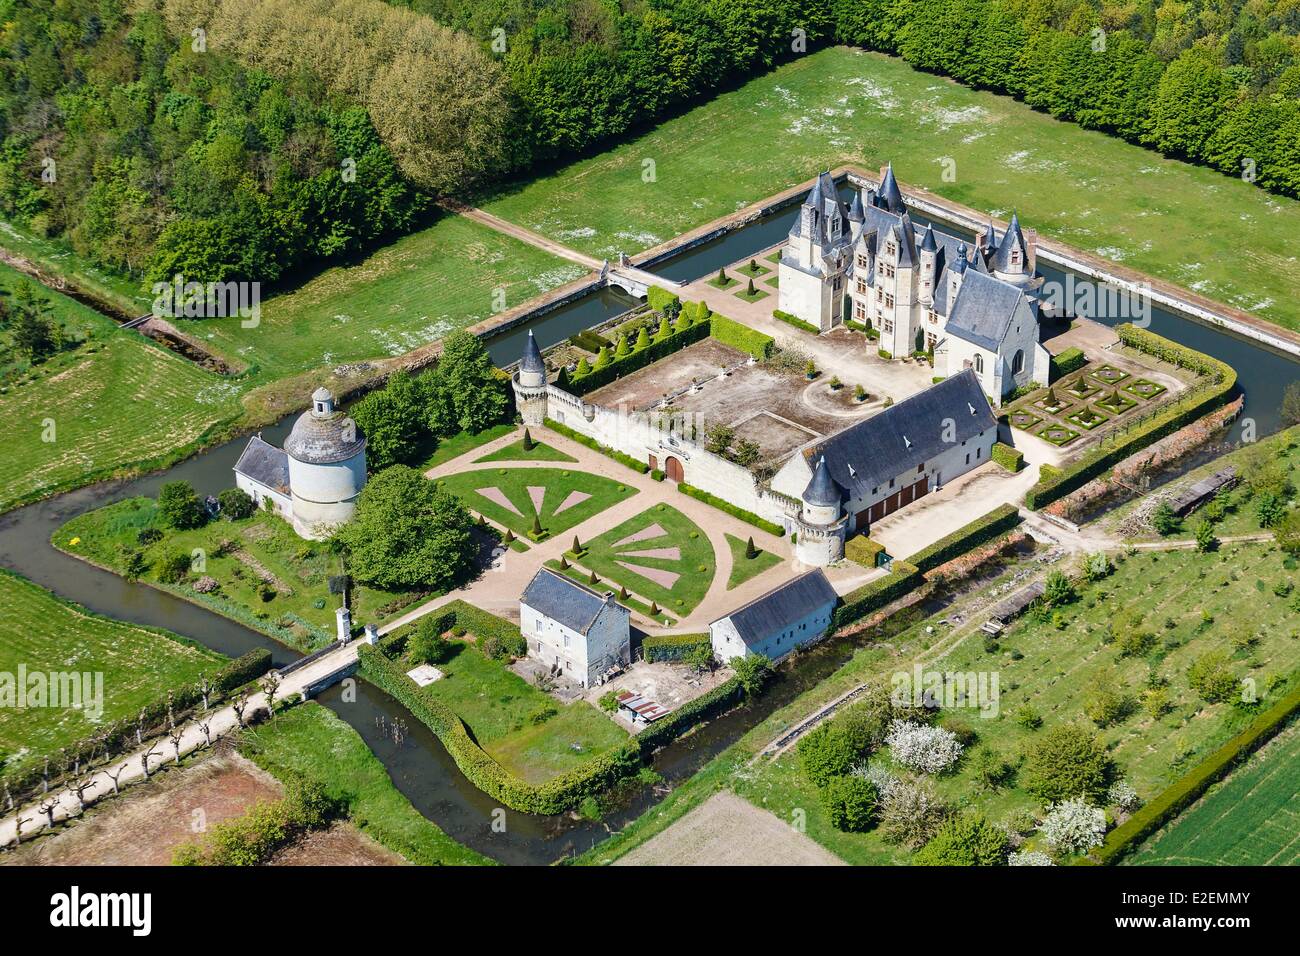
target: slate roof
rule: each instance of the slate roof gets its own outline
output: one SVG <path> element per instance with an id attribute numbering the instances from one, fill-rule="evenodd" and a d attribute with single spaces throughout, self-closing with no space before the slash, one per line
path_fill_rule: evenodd
<path id="1" fill-rule="evenodd" d="M 345 461 L 364 451 L 367 442 L 363 433 L 353 420 L 339 410 L 325 416 L 318 415 L 313 408 L 303 413 L 296 421 L 284 445 L 285 452 L 297 461 L 314 464 L 327 464 Z"/>
<path id="2" fill-rule="evenodd" d="M 880 184 L 877 194 L 878 200 L 884 204 L 885 208 L 895 212 L 901 211 L 904 205 L 904 201 L 892 169 L 892 162 L 887 167 Z"/>
<path id="3" fill-rule="evenodd" d="M 520 599 L 521 603 L 575 631 L 585 635 L 594 624 L 600 613 L 608 604 L 609 591 L 603 594 L 545 567 L 537 572 L 524 591 Z"/>
<path id="4" fill-rule="evenodd" d="M 524 350 L 519 367 L 521 371 L 530 372 L 545 372 L 545 367 L 543 359 L 532 330 L 530 329 L 527 336 Z"/>
<path id="5" fill-rule="evenodd" d="M 1023 289 L 979 271 L 967 269 L 964 275 L 955 301 L 951 306 L 945 332 L 991 351 L 996 351 L 1005 336 L 1008 328 L 1021 302 L 1025 301 Z"/>
<path id="6" fill-rule="evenodd" d="M 809 504 L 826 506 L 839 504 L 842 499 L 842 491 L 831 478 L 823 457 L 818 462 L 812 478 L 801 496 L 803 501 Z"/>
<path id="7" fill-rule="evenodd" d="M 259 436 L 252 436 L 234 467 L 235 472 L 279 493 L 288 495 L 290 491 L 288 464 L 288 456 L 283 450 L 268 443 Z"/>
<path id="8" fill-rule="evenodd" d="M 1027 253 L 1026 244 L 1018 221 L 1018 217 L 1014 212 L 1008 228 L 1004 234 L 993 255 L 993 269 L 1004 274 L 1027 271 Z M 1019 264 L 1014 266 L 1010 263 L 1011 254 L 1015 250 L 1019 251 L 1020 257 Z"/>
<path id="9" fill-rule="evenodd" d="M 853 498 L 870 497 L 872 490 L 934 458 L 952 446 L 945 437 L 958 444 L 996 426 L 996 419 L 973 371 L 965 369 L 960 373 L 932 386 L 879 413 L 804 450 L 805 460 L 810 463 L 823 455 L 831 478 Z M 951 435 L 945 436 L 944 419 L 953 419 Z"/>
<path id="10" fill-rule="evenodd" d="M 834 605 L 839 598 L 821 569 L 814 569 L 770 591 L 751 602 L 733 611 L 722 620 L 730 619 L 742 640 L 749 646 L 760 644 L 771 635 L 784 631 L 816 610 L 828 604 Z"/>

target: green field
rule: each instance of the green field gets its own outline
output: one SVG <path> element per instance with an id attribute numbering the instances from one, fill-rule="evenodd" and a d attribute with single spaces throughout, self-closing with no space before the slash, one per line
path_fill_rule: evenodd
<path id="1" fill-rule="evenodd" d="M 465 642 L 453 640 L 451 656 L 436 666 L 446 675 L 424 689 L 427 695 L 446 704 L 464 721 L 485 751 L 518 777 L 536 785 L 575 767 L 625 741 L 627 734 L 610 719 L 585 701 L 563 705 L 507 668 L 501 662 L 487 657 Z"/>
<path id="2" fill-rule="evenodd" d="M 330 268 L 293 291 L 274 296 L 263 304 L 258 327 L 244 329 L 238 319 L 196 320 L 183 326 L 222 354 L 257 367 L 258 383 L 321 367 L 404 354 L 585 275 L 585 269 L 463 218 L 451 216 L 378 250 L 355 265 Z"/>
<path id="3" fill-rule="evenodd" d="M 615 504 L 637 493 L 635 489 L 601 476 L 553 468 L 502 468 L 463 472 L 439 478 L 439 485 L 459 498 L 473 511 L 521 536 L 528 536 L 532 530 L 535 514 L 547 536 L 560 534 Z M 483 495 L 483 491 L 490 492 L 496 488 L 513 506 L 513 511 Z M 544 488 L 541 509 L 535 509 L 529 488 Z M 563 507 L 574 492 L 590 496 L 575 504 Z"/>
<path id="4" fill-rule="evenodd" d="M 130 317 L 142 315 L 150 310 L 152 298 L 143 284 L 123 275 L 102 269 L 75 252 L 66 244 L 40 237 L 20 224 L 0 220 L 0 246 L 8 252 L 27 260 L 40 269 L 43 274 L 64 280 L 73 287 Z"/>
<path id="5" fill-rule="evenodd" d="M 395 788 L 387 772 L 356 731 L 323 706 L 313 701 L 297 706 L 245 734 L 240 746 L 241 752 L 270 773 L 283 779 L 292 773 L 319 782 L 331 796 L 345 803 L 349 820 L 368 836 L 414 863 L 424 865 L 483 865 L 492 861 L 452 840 L 413 807 L 408 799 Z"/>
<path id="6" fill-rule="evenodd" d="M 186 554 L 202 553 L 202 567 L 174 586 L 182 595 L 305 650 L 316 649 L 335 638 L 335 611 L 341 599 L 328 591 L 329 576 L 341 574 L 339 559 L 322 543 L 302 540 L 280 516 L 260 511 L 241 521 L 215 520 L 196 530 L 176 531 L 163 528 L 153 498 L 126 499 L 76 517 L 55 532 L 52 540 L 56 547 L 122 574 L 126 572 L 126 554 L 139 550 L 143 561 L 142 579 L 158 583 L 155 565 L 161 556 L 178 549 Z M 357 584 L 351 588 L 354 620 L 379 623 L 425 595 L 393 593 Z M 202 595 L 192 586 L 205 575 L 218 583 L 218 590 Z M 141 546 L 138 535 L 149 528 L 164 534 L 160 541 Z"/>
<path id="7" fill-rule="evenodd" d="M 1225 866 L 1300 865 L 1300 731 L 1300 725 L 1293 725 L 1224 781 L 1139 848 L 1126 862 L 1135 865 L 1212 865 Z"/>
<path id="8" fill-rule="evenodd" d="M 144 463 L 161 465 L 187 453 L 213 428 L 238 416 L 240 385 L 202 369 L 133 332 L 121 331 L 115 323 L 75 300 L 43 289 L 62 324 L 87 338 L 84 344 L 40 363 L 0 389 L 0 419 L 7 423 L 8 439 L 5 456 L 0 457 L 0 512 L 37 497 L 83 484 Z M 20 276 L 0 265 L 0 284 L 12 287 Z"/>
<path id="9" fill-rule="evenodd" d="M 875 169 L 891 159 L 902 182 L 1004 217 L 1017 210 L 1022 223 L 1040 233 L 1185 286 L 1290 328 L 1300 328 L 1300 204 L 1206 169 L 1174 161 L 1106 135 L 1053 119 L 1008 97 L 973 90 L 913 69 L 900 60 L 839 46 L 803 57 L 604 153 L 507 191 L 483 204 L 489 211 L 598 256 L 648 248 L 843 163 Z M 654 159 L 656 182 L 642 181 L 644 159 Z M 943 181 L 944 159 L 956 161 L 955 182 Z M 1224 236 L 1231 236 L 1232 255 L 1225 254 Z"/>
<path id="10" fill-rule="evenodd" d="M 56 758 L 59 748 L 83 740 L 111 721 L 135 717 L 142 705 L 159 700 L 168 689 L 193 684 L 202 672 L 213 673 L 225 659 L 221 655 L 163 631 L 116 622 L 59 599 L 39 587 L 9 572 L 0 571 L 0 606 L 5 610 L 0 622 L 0 671 L 15 680 L 21 665 L 29 674 L 57 672 L 102 674 L 103 713 L 95 720 L 82 708 L 59 706 L 0 707 L 0 755 L 7 756 L 15 768 L 50 754 Z"/>

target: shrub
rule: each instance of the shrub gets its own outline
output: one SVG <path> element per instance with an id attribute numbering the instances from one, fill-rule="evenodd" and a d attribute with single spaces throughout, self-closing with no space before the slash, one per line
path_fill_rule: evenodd
<path id="1" fill-rule="evenodd" d="M 645 660 L 649 662 L 672 661 L 679 661 L 684 659 L 701 646 L 712 649 L 710 635 L 705 632 L 695 634 L 667 635 L 654 635 L 645 637 L 641 643 Z"/>
<path id="2" fill-rule="evenodd" d="M 605 712 L 612 713 L 618 709 L 618 696 L 616 691 L 610 690 L 601 695 L 598 700 L 599 707 Z"/>
<path id="3" fill-rule="evenodd" d="M 818 788 L 824 787 L 832 779 L 849 773 L 861 757 L 861 752 L 854 748 L 852 739 L 837 728 L 835 721 L 821 723 L 799 739 L 796 749 L 804 776 Z"/>
<path id="4" fill-rule="evenodd" d="M 885 741 L 896 763 L 918 772 L 932 774 L 942 773 L 952 768 L 960 758 L 963 748 L 955 733 L 942 728 L 901 720 L 894 720 L 890 725 Z"/>
<path id="5" fill-rule="evenodd" d="M 679 296 L 657 285 L 650 285 L 647 289 L 647 303 L 652 310 L 662 313 L 674 302 L 680 308 L 681 302 Z"/>
<path id="6" fill-rule="evenodd" d="M 1095 552 L 1087 556 L 1082 563 L 1082 571 L 1085 578 L 1091 582 L 1099 581 L 1110 575 L 1114 569 L 1113 563 L 1105 552 Z"/>
<path id="7" fill-rule="evenodd" d="M 1077 599 L 1077 594 L 1074 584 L 1066 574 L 1058 570 L 1054 570 L 1048 574 L 1045 584 L 1045 590 L 1041 600 L 1042 605 L 1047 608 L 1056 608 L 1071 603 Z"/>
<path id="8" fill-rule="evenodd" d="M 646 473 L 650 470 L 648 464 L 602 444 L 590 437 L 552 419 L 547 418 L 545 422 L 546 427 L 610 458 L 642 474 Z"/>
<path id="9" fill-rule="evenodd" d="M 1106 804 L 1125 812 L 1131 812 L 1141 805 L 1141 800 L 1135 789 L 1125 780 L 1116 780 L 1107 791 Z"/>
<path id="10" fill-rule="evenodd" d="M 963 555 L 991 541 L 1017 526 L 1022 520 L 1016 505 L 1006 504 L 996 508 L 919 551 L 908 560 L 924 573 Z"/>
<path id="11" fill-rule="evenodd" d="M 709 320 L 709 335 L 720 342 L 747 353 L 760 360 L 770 356 L 774 347 L 774 338 L 718 314 L 714 313 Z"/>
<path id="12" fill-rule="evenodd" d="M 1039 729 L 1043 723 L 1043 719 L 1036 709 L 1029 705 L 1023 705 L 1016 710 L 1015 717 L 1016 723 L 1027 729 L 1034 730 Z"/>
<path id="13" fill-rule="evenodd" d="M 1027 850 L 1011 852 L 1006 863 L 1010 866 L 1054 866 L 1053 861 L 1049 855 L 1040 851 Z"/>
<path id="14" fill-rule="evenodd" d="M 780 536 L 784 535 L 784 528 L 753 513 L 737 507 L 719 497 L 681 481 L 677 486 L 679 491 L 713 506 L 727 513 L 774 535 Z"/>
<path id="15" fill-rule="evenodd" d="M 820 334 L 820 329 L 816 326 L 782 310 L 774 310 L 772 314 L 774 318 L 801 330 L 814 334 Z"/>
<path id="16" fill-rule="evenodd" d="M 877 685 L 868 690 L 863 697 L 856 701 L 835 718 L 834 723 L 841 733 L 848 737 L 853 748 L 860 754 L 867 754 L 878 748 L 884 741 L 894 714 L 894 708 L 890 699 L 888 687 Z"/>
<path id="17" fill-rule="evenodd" d="M 845 546 L 845 557 L 865 568 L 875 568 L 879 561 L 880 555 L 885 552 L 884 546 L 859 533 L 848 540 Z"/>
<path id="18" fill-rule="evenodd" d="M 948 817 L 949 809 L 936 794 L 928 781 L 899 780 L 894 777 L 885 789 L 880 789 L 880 804 L 878 812 L 880 832 L 887 841 L 914 850 L 929 842 Z"/>
<path id="19" fill-rule="evenodd" d="M 252 498 L 241 488 L 229 488 L 221 491 L 218 495 L 221 515 L 230 520 L 242 520 L 251 516 L 255 509 L 255 504 Z"/>
<path id="20" fill-rule="evenodd" d="M 995 442 L 992 448 L 991 456 L 993 461 L 1010 473 L 1018 473 L 1024 466 L 1024 453 L 1002 442 Z"/>
<path id="21" fill-rule="evenodd" d="M 1201 695 L 1207 702 L 1214 703 L 1227 701 L 1235 695 L 1237 688 L 1237 680 L 1230 667 L 1227 656 L 1219 652 L 1211 651 L 1203 654 L 1195 659 L 1188 669 L 1188 682 L 1190 687 Z"/>
<path id="22" fill-rule="evenodd" d="M 875 820 L 877 805 L 877 791 L 870 781 L 855 775 L 844 775 L 831 778 L 821 792 L 820 797 L 831 824 L 841 831 L 852 832 L 862 832 L 870 828 Z"/>
<path id="23" fill-rule="evenodd" d="M 745 694 L 750 697 L 756 697 L 762 690 L 772 673 L 772 661 L 762 654 L 751 654 L 744 657 L 731 659 L 730 663 L 735 673 L 737 679 Z"/>
<path id="24" fill-rule="evenodd" d="M 915 566 L 901 559 L 894 559 L 890 574 L 873 580 L 844 596 L 842 605 L 836 609 L 833 619 L 833 629 L 839 629 L 895 601 L 923 583 L 923 578 Z"/>
<path id="25" fill-rule="evenodd" d="M 939 829 L 935 836 L 913 858 L 913 864 L 927 866 L 994 866 L 1006 864 L 1010 849 L 1007 832 L 987 821 L 981 814 L 970 812 L 948 819 Z"/>
<path id="26" fill-rule="evenodd" d="M 1151 516 L 1151 525 L 1156 532 L 1163 536 L 1173 534 L 1181 530 L 1182 520 L 1173 509 L 1168 501 L 1161 501 Z"/>
<path id="27" fill-rule="evenodd" d="M 157 501 L 158 513 L 161 521 L 167 527 L 179 530 L 186 530 L 200 527 L 206 522 L 207 514 L 202 502 L 190 483 L 183 481 L 173 481 L 163 485 L 159 492 Z"/>
<path id="28" fill-rule="evenodd" d="M 1050 363 L 1051 377 L 1053 381 L 1057 380 L 1083 367 L 1086 363 L 1086 357 L 1083 351 L 1076 347 L 1068 347 L 1059 354 L 1051 358 Z"/>
<path id="29" fill-rule="evenodd" d="M 1112 765 L 1107 752 L 1093 734 L 1081 727 L 1064 724 L 1053 728 L 1027 748 L 1020 778 L 1025 789 L 1048 803 L 1054 803 L 1082 795 L 1099 800 L 1105 794 Z"/>
<path id="30" fill-rule="evenodd" d="M 1102 844 L 1106 830 L 1106 819 L 1104 811 L 1087 803 L 1080 798 L 1064 800 L 1049 811 L 1041 827 L 1040 831 L 1051 848 L 1059 853 L 1078 854 Z"/>
<path id="31" fill-rule="evenodd" d="M 156 559 L 153 572 L 160 582 L 168 584 L 176 584 L 189 575 L 191 564 L 191 558 L 189 554 L 181 550 L 172 548 L 166 551 Z"/>
<path id="32" fill-rule="evenodd" d="M 407 641 L 407 659 L 413 664 L 437 664 L 446 660 L 452 649 L 452 644 L 443 637 L 440 621 L 430 616 L 426 616 L 419 621 L 413 634 Z"/>

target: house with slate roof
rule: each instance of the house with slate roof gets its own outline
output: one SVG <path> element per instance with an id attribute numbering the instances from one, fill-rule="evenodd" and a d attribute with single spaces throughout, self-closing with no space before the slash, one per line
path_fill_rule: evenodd
<path id="1" fill-rule="evenodd" d="M 838 597 L 826 576 L 820 569 L 815 569 L 781 585 L 709 625 L 710 637 L 715 656 L 723 662 L 759 653 L 773 660 L 778 660 L 796 649 L 821 639 L 829 628 Z"/>
<path id="2" fill-rule="evenodd" d="M 869 532 L 869 525 L 989 460 L 998 432 L 998 421 L 973 370 L 967 369 L 848 428 L 803 448 L 782 466 L 772 480 L 773 490 L 804 502 L 795 553 L 805 563 L 822 565 L 842 557 L 845 537 L 858 531 Z"/>
<path id="3" fill-rule="evenodd" d="M 780 308 L 827 331 L 850 319 L 879 333 L 870 347 L 900 358 L 919 352 L 933 352 L 936 375 L 952 376 L 965 369 L 973 370 L 986 394 L 999 398 L 1032 381 L 1047 382 L 1049 355 L 1039 342 L 1040 277 L 1036 275 L 1036 235 L 1022 229 L 1016 215 L 1000 237 L 990 223 L 969 247 L 963 239 L 914 223 L 890 165 L 882 171 L 880 187 L 857 192 L 846 210 L 828 173 L 821 174 L 802 207 L 779 263 Z"/>
<path id="4" fill-rule="evenodd" d="M 612 591 L 599 592 L 550 569 L 542 568 L 531 580 L 520 599 L 520 628 L 527 642 L 528 654 L 549 667 L 552 672 L 586 687 L 598 684 L 611 669 L 627 665 L 630 661 L 630 611 L 617 602 Z"/>

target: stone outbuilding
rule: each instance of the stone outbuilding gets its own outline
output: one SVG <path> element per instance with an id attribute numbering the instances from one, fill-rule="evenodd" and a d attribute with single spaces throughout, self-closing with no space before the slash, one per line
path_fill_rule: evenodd
<path id="1" fill-rule="evenodd" d="M 814 569 L 779 586 L 709 625 L 710 638 L 715 656 L 723 662 L 760 653 L 772 660 L 778 660 L 798 648 L 819 641 L 830 627 L 838 597 L 823 571 Z"/>
<path id="2" fill-rule="evenodd" d="M 555 673 L 586 687 L 601 683 L 607 674 L 630 664 L 630 611 L 617 602 L 612 592 L 599 592 L 548 568 L 542 568 L 533 577 L 520 599 L 520 629 L 527 642 L 528 655 L 548 666 Z"/>

